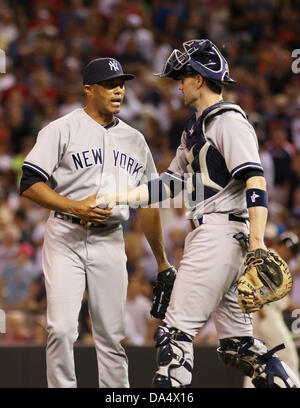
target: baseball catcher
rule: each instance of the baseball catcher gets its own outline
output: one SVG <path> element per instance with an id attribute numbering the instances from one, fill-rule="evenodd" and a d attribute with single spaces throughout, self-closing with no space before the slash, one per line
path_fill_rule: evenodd
<path id="1" fill-rule="evenodd" d="M 192 209 L 189 214 L 194 229 L 186 236 L 183 255 L 175 280 L 166 273 L 159 274 L 154 290 L 153 316 L 165 317 L 155 331 L 154 338 L 157 355 L 157 367 L 152 383 L 153 388 L 187 388 L 191 386 L 194 358 L 192 341 L 212 314 L 219 339 L 218 357 L 226 366 L 235 367 L 251 378 L 255 387 L 275 388 L 300 388 L 300 383 L 293 371 L 275 355 L 283 346 L 279 345 L 269 351 L 264 342 L 253 337 L 252 319 L 245 319 L 244 311 L 251 312 L 260 309 L 264 304 L 283 297 L 290 290 L 292 281 L 287 266 L 275 253 L 268 251 L 264 243 L 264 231 L 268 213 L 268 192 L 259 155 L 257 137 L 243 110 L 237 104 L 223 100 L 222 87 L 236 82 L 229 75 L 228 64 L 218 48 L 207 39 L 184 41 L 182 50 L 175 49 L 168 58 L 162 71 L 157 75 L 161 78 L 168 77 L 178 81 L 178 89 L 182 91 L 184 104 L 196 110 L 186 124 L 175 156 L 166 171 L 161 176 L 135 188 L 99 197 L 98 204 L 137 205 L 150 205 L 175 197 L 184 189 Z M 251 251 L 246 259 L 246 272 L 240 281 L 248 244 Z M 238 285 L 239 304 L 235 285 L 237 281 Z M 168 308 L 169 294 L 172 287 L 172 294 Z"/>
<path id="2" fill-rule="evenodd" d="M 237 285 L 238 293 L 238 299 L 239 305 L 243 312 L 248 313 L 257 311 L 262 308 L 265 304 L 281 299 L 291 291 L 292 285 L 292 276 L 286 263 L 280 256 L 273 251 L 259 248 L 254 251 L 249 251 L 246 256 L 245 261 L 246 268 L 244 273 L 239 280 Z"/>

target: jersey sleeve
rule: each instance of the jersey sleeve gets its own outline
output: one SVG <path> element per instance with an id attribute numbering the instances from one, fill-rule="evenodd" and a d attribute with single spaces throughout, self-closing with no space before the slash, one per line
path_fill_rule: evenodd
<path id="1" fill-rule="evenodd" d="M 238 179 L 242 178 L 245 173 L 256 171 L 263 173 L 263 167 L 262 167 L 258 150 L 258 143 L 255 131 L 250 123 L 238 113 L 233 113 L 231 112 L 222 116 L 218 124 L 216 139 L 216 147 L 223 156 L 228 170 L 233 178 Z"/>
<path id="2" fill-rule="evenodd" d="M 22 195 L 24 191 L 31 187 L 34 184 L 40 182 L 45 182 L 47 181 L 45 177 L 40 173 L 28 167 L 23 166 L 22 170 L 22 177 L 20 182 L 20 186 L 19 191 L 20 189 L 20 195 Z"/>
<path id="3" fill-rule="evenodd" d="M 38 134 L 36 142 L 32 149 L 25 158 L 24 162 L 23 167 L 33 170 L 39 174 L 43 177 L 44 181 L 48 181 L 52 174 L 58 167 L 63 154 L 63 149 L 61 133 L 60 129 L 56 126 L 50 124 L 41 130 Z"/>

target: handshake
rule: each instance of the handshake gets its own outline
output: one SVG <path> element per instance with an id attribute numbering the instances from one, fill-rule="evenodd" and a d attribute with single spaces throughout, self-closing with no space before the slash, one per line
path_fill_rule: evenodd
<path id="1" fill-rule="evenodd" d="M 100 208 L 112 208 L 117 205 L 124 205 L 139 206 L 148 205 L 149 196 L 147 184 L 143 184 L 138 187 L 122 191 L 103 194 L 104 193 L 99 193 L 96 197 L 96 205 Z"/>
<path id="2" fill-rule="evenodd" d="M 110 193 L 106 194 L 100 193 L 96 196 L 96 206 L 103 209 L 108 208 L 112 209 L 117 203 L 117 197 L 118 193 Z"/>

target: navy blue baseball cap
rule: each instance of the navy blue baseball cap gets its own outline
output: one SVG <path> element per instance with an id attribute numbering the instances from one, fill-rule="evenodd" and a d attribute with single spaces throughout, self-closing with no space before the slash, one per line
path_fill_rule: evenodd
<path id="1" fill-rule="evenodd" d="M 125 74 L 120 63 L 116 59 L 107 57 L 108 58 L 101 58 L 95 59 L 89 62 L 85 67 L 83 71 L 83 84 L 89 84 L 89 85 L 117 78 L 121 78 L 125 81 L 133 79 L 135 76 L 131 74 Z"/>

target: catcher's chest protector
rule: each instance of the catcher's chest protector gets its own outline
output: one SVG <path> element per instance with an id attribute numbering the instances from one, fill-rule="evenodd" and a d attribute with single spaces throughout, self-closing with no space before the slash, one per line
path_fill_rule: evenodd
<path id="1" fill-rule="evenodd" d="M 239 106 L 231 102 L 225 102 L 223 101 L 206 109 L 196 122 L 194 116 L 190 119 L 185 130 L 187 135 L 186 142 L 186 148 L 185 155 L 189 164 L 187 168 L 189 172 L 195 174 L 200 172 L 203 176 L 201 181 L 204 186 L 204 200 L 213 196 L 225 187 L 231 179 L 231 175 L 226 166 L 225 160 L 220 152 L 206 139 L 205 130 L 210 121 L 217 116 L 229 111 L 235 111 L 239 113 L 247 120 L 247 116 Z M 200 180 L 193 176 L 193 185 L 194 191 L 197 191 L 197 184 Z"/>

